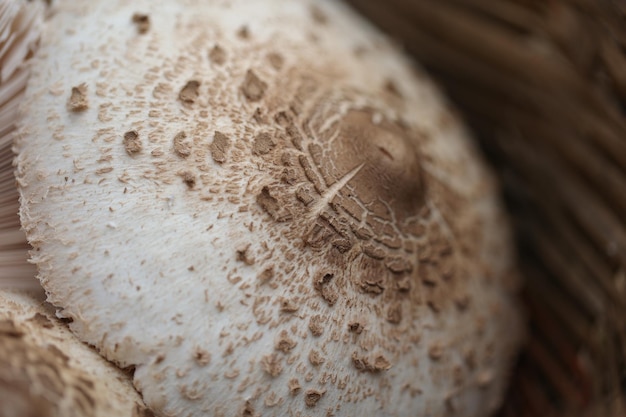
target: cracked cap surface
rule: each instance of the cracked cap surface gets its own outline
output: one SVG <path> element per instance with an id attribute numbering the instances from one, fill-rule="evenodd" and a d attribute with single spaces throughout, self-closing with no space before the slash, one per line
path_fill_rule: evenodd
<path id="1" fill-rule="evenodd" d="M 44 288 L 76 334 L 122 366 L 135 366 L 135 382 L 146 402 L 158 415 L 382 415 L 481 415 L 497 407 L 520 334 L 507 228 L 495 198 L 495 187 L 454 114 L 444 104 L 429 79 L 413 68 L 375 31 L 339 3 L 331 1 L 120 1 L 57 2 L 34 66 L 18 141 L 17 175 L 22 199 L 21 217 Z"/>

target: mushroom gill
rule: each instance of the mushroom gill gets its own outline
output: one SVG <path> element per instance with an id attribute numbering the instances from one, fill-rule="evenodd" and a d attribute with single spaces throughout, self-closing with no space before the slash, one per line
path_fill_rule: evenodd
<path id="1" fill-rule="evenodd" d="M 36 48 L 42 24 L 44 8 L 42 2 L 29 2 L 18 0 L 7 0 L 0 3 L 0 287 L 40 288 L 39 283 L 34 278 L 36 271 L 35 267 L 27 263 L 28 255 L 28 246 L 24 233 L 20 230 L 18 193 L 15 186 L 12 145 L 19 105 L 26 87 L 28 72 L 27 64 Z"/>

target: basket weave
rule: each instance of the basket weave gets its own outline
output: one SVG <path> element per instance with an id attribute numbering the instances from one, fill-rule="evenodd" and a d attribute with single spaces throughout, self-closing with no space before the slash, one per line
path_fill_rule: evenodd
<path id="1" fill-rule="evenodd" d="M 351 4 L 389 33 L 434 74 L 463 113 L 500 176 L 518 236 L 520 265 L 527 278 L 525 298 L 530 318 L 530 334 L 501 415 L 505 417 L 522 416 L 626 416 L 626 1 L 598 0 L 350 0 Z"/>

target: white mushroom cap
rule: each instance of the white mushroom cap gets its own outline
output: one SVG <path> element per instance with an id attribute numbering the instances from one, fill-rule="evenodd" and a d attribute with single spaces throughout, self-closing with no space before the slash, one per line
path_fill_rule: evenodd
<path id="1" fill-rule="evenodd" d="M 60 1 L 47 27 L 28 90 L 18 148 L 18 178 L 22 199 L 21 216 L 44 289 L 78 336 L 123 367 L 135 366 L 135 383 L 154 412 L 166 416 L 300 415 L 481 416 L 497 407 L 520 335 L 508 231 L 495 197 L 495 186 L 457 118 L 444 104 L 432 83 L 397 53 L 383 37 L 336 1 L 253 1 L 66 1 Z"/>
<path id="2" fill-rule="evenodd" d="M 24 417 L 28 416 L 47 417 L 147 417 L 152 416 L 133 387 L 130 376 L 103 359 L 97 352 L 77 340 L 64 323 L 55 318 L 53 309 L 32 292 L 0 289 L 0 417 Z"/>
<path id="3" fill-rule="evenodd" d="M 0 3 L 0 287 L 38 288 L 39 284 L 35 279 L 35 267 L 27 263 L 28 255 L 28 246 L 25 235 L 20 229 L 18 213 L 19 204 L 12 163 L 14 155 L 11 149 L 18 109 L 27 81 L 28 69 L 25 64 L 31 56 L 39 38 L 43 17 L 44 8 L 42 1 L 28 2 L 24 0 L 5 0 Z"/>

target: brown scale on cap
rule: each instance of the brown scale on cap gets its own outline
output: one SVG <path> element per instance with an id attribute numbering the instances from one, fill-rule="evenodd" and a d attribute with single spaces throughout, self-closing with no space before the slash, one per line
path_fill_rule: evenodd
<path id="1" fill-rule="evenodd" d="M 281 359 L 276 353 L 272 353 L 272 354 L 261 357 L 261 365 L 264 371 L 272 377 L 276 377 L 282 373 L 283 367 L 281 363 Z"/>
<path id="2" fill-rule="evenodd" d="M 88 109 L 87 86 L 84 82 L 76 87 L 72 87 L 71 91 L 71 95 L 68 101 L 67 106 L 70 111 L 75 112 L 80 112 L 84 111 Z"/>
<path id="3" fill-rule="evenodd" d="M 187 138 L 187 135 L 183 130 L 175 135 L 173 142 L 174 150 L 177 155 L 183 158 L 188 157 L 191 153 L 191 146 Z"/>
<path id="4" fill-rule="evenodd" d="M 296 347 L 297 343 L 296 341 L 289 337 L 288 333 L 284 329 L 279 335 L 275 345 L 276 349 L 286 354 Z"/>
<path id="5" fill-rule="evenodd" d="M 228 136 L 218 131 L 216 131 L 214 135 L 214 139 L 210 146 L 211 153 L 214 161 L 218 163 L 222 163 L 226 161 L 227 152 L 230 146 L 230 140 Z"/>
<path id="6" fill-rule="evenodd" d="M 364 355 L 360 355 L 356 352 L 352 354 L 352 358 L 355 368 L 363 372 L 367 372 L 376 373 L 388 370 L 393 366 L 383 355 L 378 355 L 373 358 Z"/>
<path id="7" fill-rule="evenodd" d="M 311 350 L 308 357 L 310 362 L 313 366 L 319 366 L 325 362 L 325 358 L 319 352 L 315 350 Z"/>
<path id="8" fill-rule="evenodd" d="M 309 324 L 308 326 L 310 331 L 313 336 L 321 336 L 323 333 L 324 325 L 323 325 L 321 317 L 319 315 L 315 315 L 310 319 Z"/>
<path id="9" fill-rule="evenodd" d="M 205 349 L 197 348 L 195 352 L 194 353 L 194 359 L 199 365 L 204 366 L 210 364 L 211 360 L 211 353 Z"/>
<path id="10" fill-rule="evenodd" d="M 281 70 L 284 64 L 284 59 L 282 55 L 278 53 L 274 52 L 270 52 L 267 56 L 269 62 L 272 67 L 276 70 Z"/>
<path id="11" fill-rule="evenodd" d="M 298 380 L 299 379 L 294 378 L 292 379 L 290 379 L 288 385 L 290 394 L 293 395 L 297 395 L 300 390 L 301 390 L 301 386 Z"/>
<path id="12" fill-rule="evenodd" d="M 216 45 L 210 50 L 209 55 L 209 59 L 213 62 L 218 65 L 223 65 L 226 61 L 227 55 L 224 49 L 218 45 Z"/>
<path id="13" fill-rule="evenodd" d="M 276 145 L 272 138 L 270 134 L 266 132 L 260 132 L 255 138 L 253 143 L 252 152 L 253 155 L 264 155 L 272 151 Z"/>
<path id="14" fill-rule="evenodd" d="M 189 80 L 185 85 L 180 91 L 179 98 L 183 103 L 188 104 L 193 104 L 198 97 L 199 93 L 200 82 L 196 80 Z"/>
<path id="15" fill-rule="evenodd" d="M 309 389 L 304 393 L 305 399 L 305 403 L 307 407 L 315 407 L 320 400 L 321 400 L 324 395 L 326 391 L 325 390 L 321 390 Z"/>
<path id="16" fill-rule="evenodd" d="M 124 133 L 123 138 L 123 145 L 128 155 L 133 156 L 141 152 L 143 148 L 141 140 L 137 131 L 134 130 Z"/>
<path id="17" fill-rule="evenodd" d="M 350 332 L 357 334 L 361 334 L 364 328 L 364 327 L 361 323 L 357 322 L 350 322 L 348 325 Z"/>
<path id="18" fill-rule="evenodd" d="M 150 28 L 150 20 L 149 15 L 141 13 L 134 13 L 132 17 L 132 22 L 136 24 L 137 28 L 137 32 L 140 34 L 144 34 L 147 33 Z"/>
<path id="19" fill-rule="evenodd" d="M 250 401 L 246 401 L 245 405 L 243 407 L 241 414 L 242 417 L 255 417 L 259 415 L 259 414 L 255 412 L 255 410 Z"/>
<path id="20" fill-rule="evenodd" d="M 241 90 L 244 95 L 249 101 L 254 102 L 261 100 L 268 86 L 265 82 L 258 77 L 254 71 L 248 70 L 242 85 L 241 86 Z"/>

